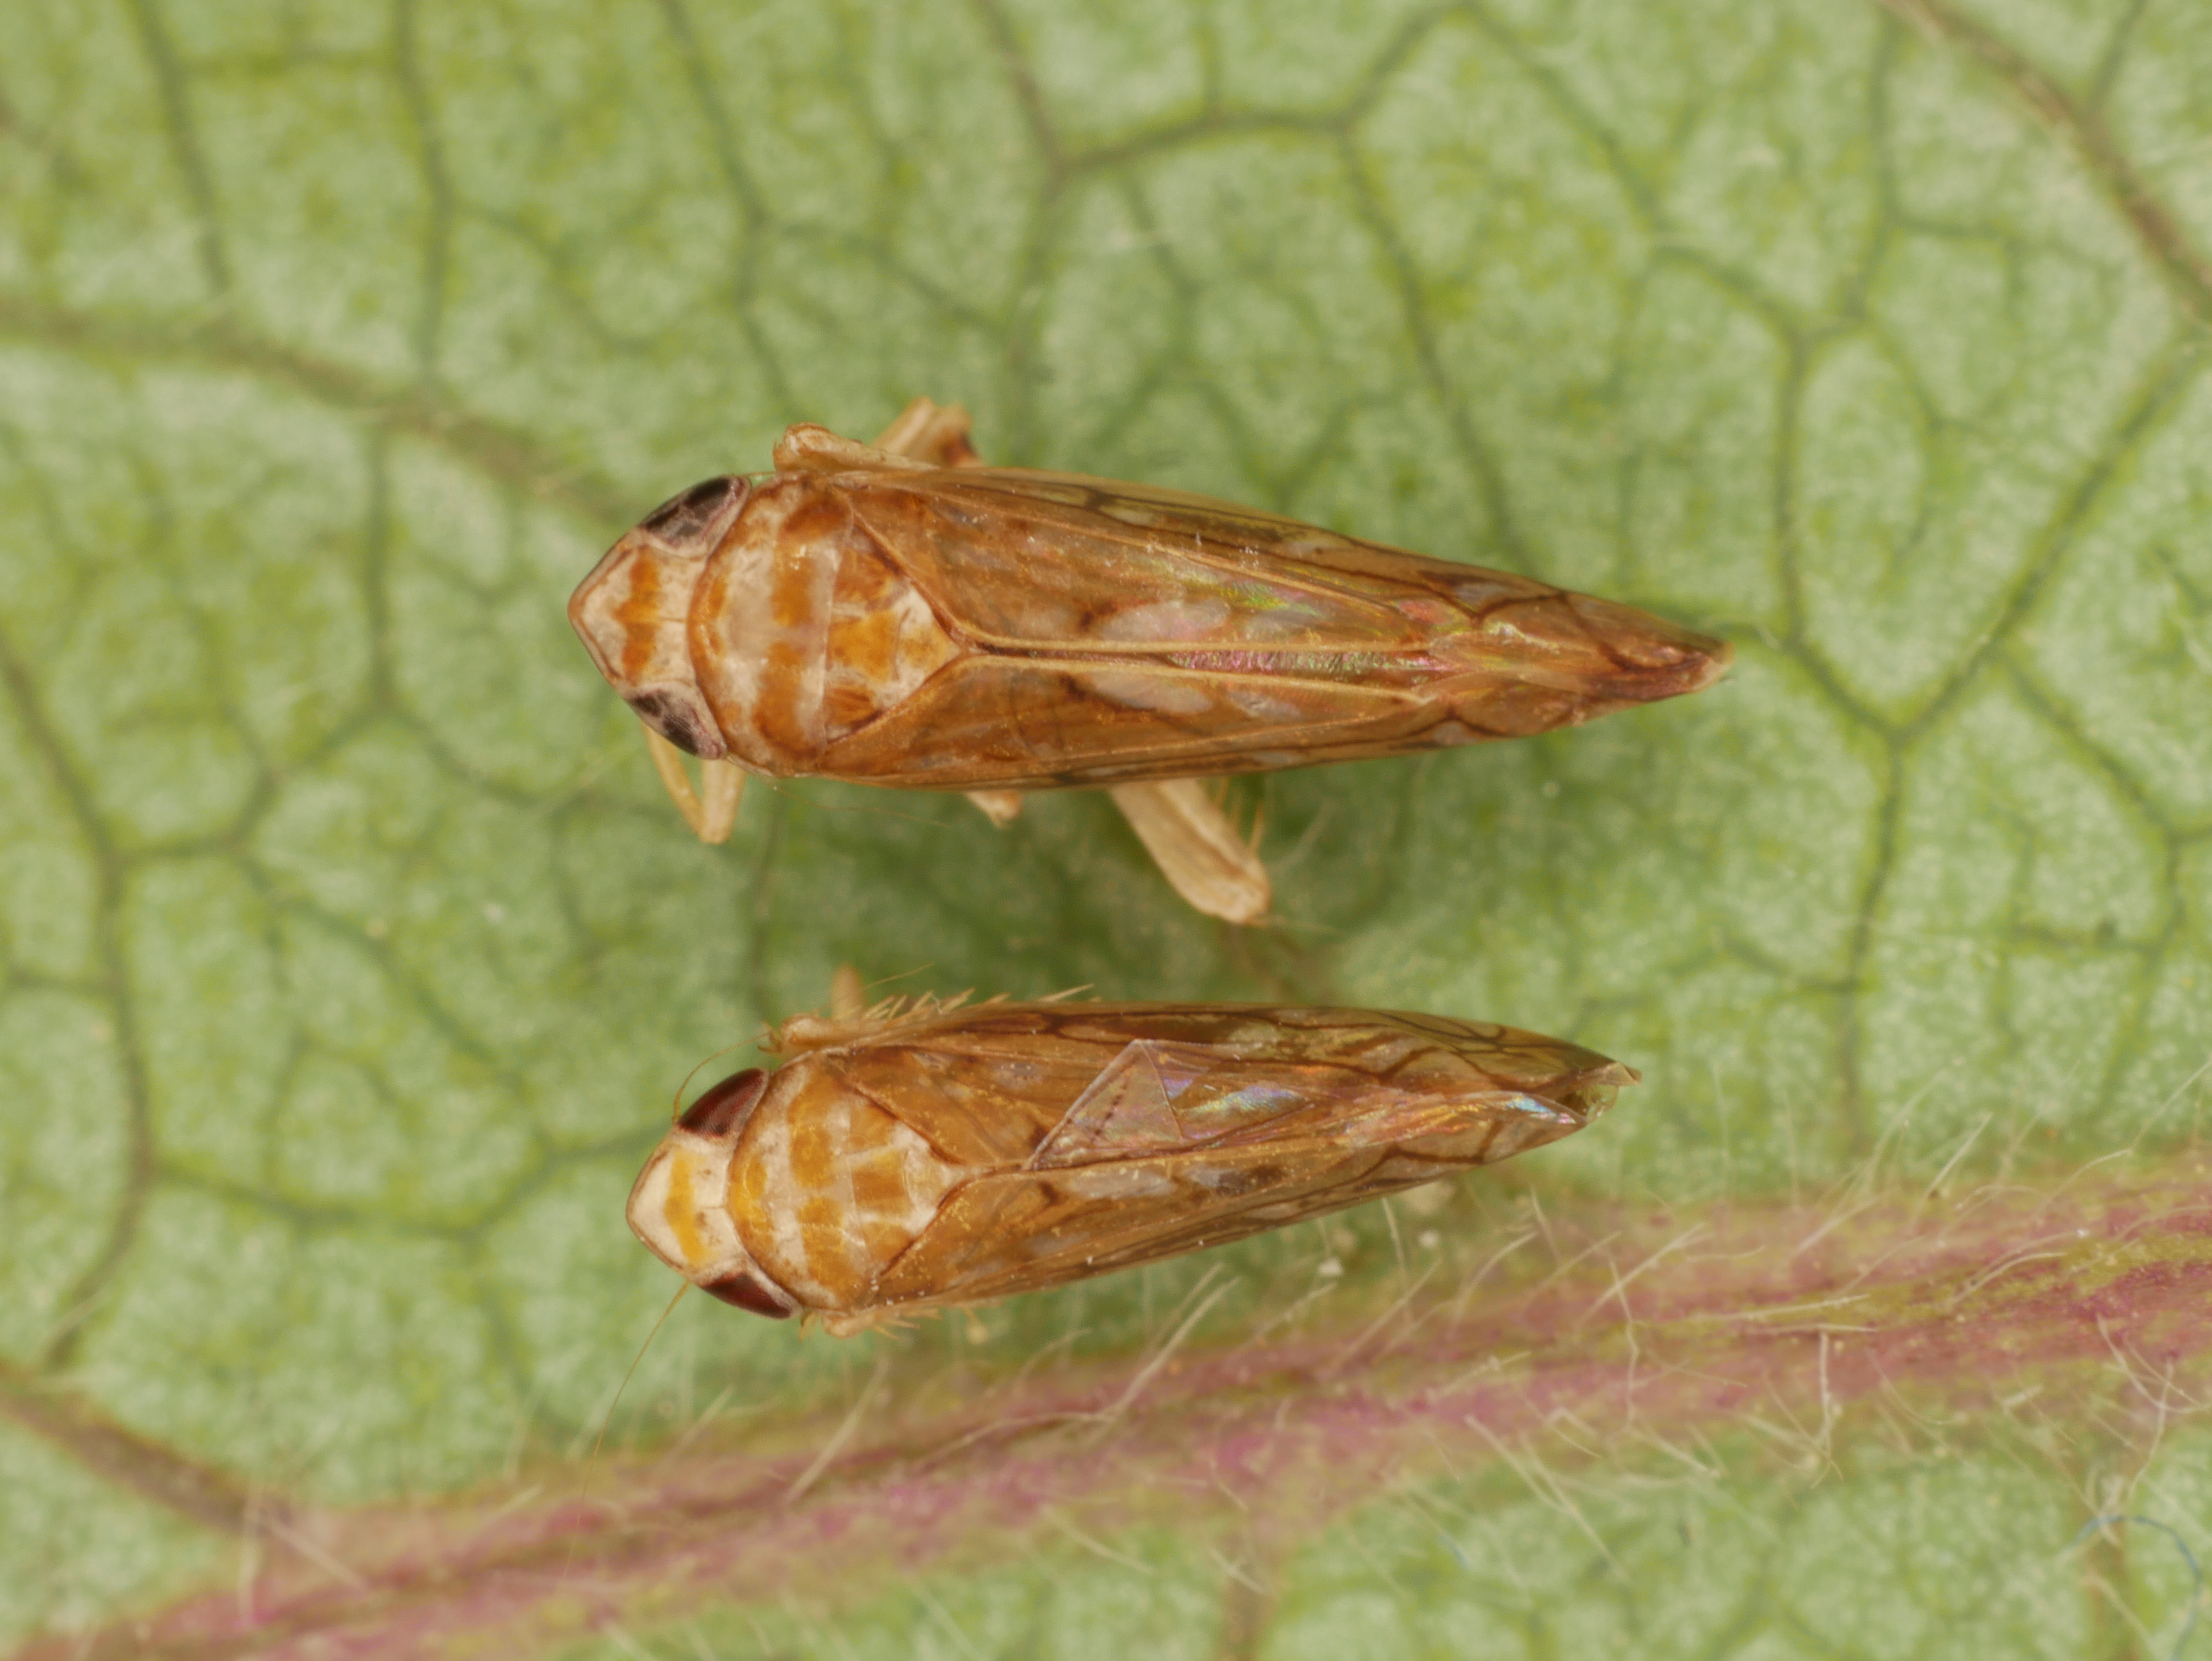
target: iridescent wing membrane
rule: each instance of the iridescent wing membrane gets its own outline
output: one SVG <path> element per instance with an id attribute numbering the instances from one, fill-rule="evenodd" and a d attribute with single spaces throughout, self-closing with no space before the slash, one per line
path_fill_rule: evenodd
<path id="1" fill-rule="evenodd" d="M 1157 1259 L 1315 1216 L 1498 1159 L 1571 1133 L 1600 1112 L 1633 1071 L 1571 1044 L 1503 1027 L 1392 1013 L 1240 1006 L 986 1006 L 817 1057 L 957 1163 L 982 1171 L 952 1190 L 918 1238 L 880 1275 L 871 1303 L 878 1308 L 971 1303 Z"/>
<path id="2" fill-rule="evenodd" d="M 890 704 L 872 703 L 821 749 L 817 770 L 834 776 L 945 788 L 1095 784 L 1272 769 L 1537 733 L 1706 684 L 1720 670 L 1724 648 L 1634 611 L 1527 579 L 1365 544 L 1294 521 L 1178 492 L 1024 470 L 980 467 L 830 474 L 807 482 L 844 498 L 855 555 L 883 560 L 925 599 L 954 648 L 918 685 Z"/>

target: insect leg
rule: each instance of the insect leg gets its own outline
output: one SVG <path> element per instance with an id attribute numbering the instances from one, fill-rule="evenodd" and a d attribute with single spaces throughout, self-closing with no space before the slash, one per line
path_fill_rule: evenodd
<path id="1" fill-rule="evenodd" d="M 971 418 L 960 405 L 940 406 L 926 399 L 916 399 L 872 445 L 860 443 L 812 423 L 790 426 L 773 450 L 772 461 L 778 472 L 839 472 L 983 465 L 966 439 Z"/>
<path id="2" fill-rule="evenodd" d="M 704 822 L 698 833 L 710 845 L 726 842 L 732 831 L 744 788 L 746 774 L 740 767 L 726 761 L 708 761 L 701 763 L 704 791 Z"/>
<path id="3" fill-rule="evenodd" d="M 702 762 L 703 796 L 694 787 L 684 767 L 682 752 L 659 733 L 646 727 L 642 729 L 653 766 L 665 788 L 696 837 L 703 843 L 717 845 L 728 840 L 732 832 L 744 785 L 744 770 L 725 761 Z"/>
<path id="4" fill-rule="evenodd" d="M 916 398 L 875 441 L 876 449 L 936 466 L 981 465 L 981 459 L 969 442 L 972 418 L 962 405 L 938 405 L 927 398 Z"/>
<path id="5" fill-rule="evenodd" d="M 1018 790 L 1004 789 L 975 791 L 965 793 L 967 799 L 988 817 L 995 825 L 1003 828 L 1020 815 L 1024 804 L 1024 794 Z"/>
<path id="6" fill-rule="evenodd" d="M 862 472 L 924 468 L 929 465 L 839 435 L 817 424 L 799 423 L 788 428 L 770 454 L 773 465 L 779 473 Z"/>
<path id="7" fill-rule="evenodd" d="M 1232 823 L 1197 781 L 1178 780 L 1113 787 L 1109 794 L 1171 885 L 1193 908 L 1237 924 L 1255 924 L 1267 917 L 1273 895 L 1269 876 L 1255 848 L 1240 837 Z"/>

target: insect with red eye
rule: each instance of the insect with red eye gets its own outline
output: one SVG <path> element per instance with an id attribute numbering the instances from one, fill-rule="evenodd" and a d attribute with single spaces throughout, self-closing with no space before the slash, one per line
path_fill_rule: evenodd
<path id="1" fill-rule="evenodd" d="M 1264 918 L 1271 899 L 1266 867 L 1198 780 L 1537 734 L 1711 684 L 1731 659 L 1727 644 L 1627 607 L 1521 576 L 1433 559 L 1178 490 L 981 464 L 968 444 L 965 411 L 918 400 L 872 447 L 802 424 L 776 444 L 770 474 L 713 478 L 665 502 L 616 544 L 574 593 L 568 615 L 596 665 L 644 722 L 663 781 L 706 841 L 729 836 L 746 773 L 966 793 L 1002 824 L 1032 790 L 1106 787 L 1171 882 L 1198 909 L 1244 924 Z M 689 782 L 678 751 L 703 762 L 704 798 Z"/>
<path id="2" fill-rule="evenodd" d="M 992 1301 L 1248 1237 L 1498 1160 L 1573 1133 L 1600 1115 L 1636 1072 L 1576 1045 L 1516 1029 L 1405 1013 L 1249 1005 L 887 1001 L 854 1017 L 787 1020 L 764 1047 L 790 1058 L 773 1072 L 749 1068 L 714 1085 L 681 1114 L 635 1181 L 627 1213 L 634 1233 L 685 1279 L 738 1308 L 779 1318 L 799 1313 L 842 1335 L 902 1316 Z"/>

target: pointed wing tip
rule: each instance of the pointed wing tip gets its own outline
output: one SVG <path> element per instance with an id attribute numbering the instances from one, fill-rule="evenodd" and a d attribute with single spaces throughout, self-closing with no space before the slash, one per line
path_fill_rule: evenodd
<path id="1" fill-rule="evenodd" d="M 1558 1096 L 1559 1104 L 1578 1115 L 1585 1125 L 1612 1110 L 1619 1090 L 1640 1082 L 1642 1075 L 1638 1069 L 1619 1062 L 1607 1061 L 1588 1069 Z"/>
<path id="2" fill-rule="evenodd" d="M 1733 644 L 1687 630 L 1664 625 L 1647 630 L 1633 642 L 1610 642 L 1613 651 L 1630 660 L 1622 690 L 1638 702 L 1651 702 L 1702 691 L 1722 678 L 1734 662 Z"/>
<path id="3" fill-rule="evenodd" d="M 1732 643 L 1620 603 L 1580 594 L 1570 594 L 1566 600 L 1590 643 L 1614 667 L 1600 678 L 1614 682 L 1617 695 L 1637 701 L 1651 701 L 1700 691 L 1721 678 L 1733 662 L 1735 653 Z"/>
<path id="4" fill-rule="evenodd" d="M 1685 660 L 1681 691 L 1686 693 L 1701 691 L 1722 678 L 1735 660 L 1735 648 L 1729 642 L 1692 634 L 1688 638 L 1694 642 L 1694 655 Z"/>

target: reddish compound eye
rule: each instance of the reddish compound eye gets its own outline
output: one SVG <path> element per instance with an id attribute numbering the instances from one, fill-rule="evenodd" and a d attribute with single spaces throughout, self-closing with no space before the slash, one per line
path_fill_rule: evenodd
<path id="1" fill-rule="evenodd" d="M 735 1307 L 774 1319 L 788 1318 L 793 1310 L 775 1297 L 758 1277 L 744 1271 L 701 1287 L 708 1294 Z"/>
<path id="2" fill-rule="evenodd" d="M 767 1076 L 760 1068 L 747 1068 L 722 1080 L 702 1094 L 678 1118 L 678 1124 L 684 1129 L 709 1139 L 731 1137 L 742 1129 L 765 1087 Z"/>

